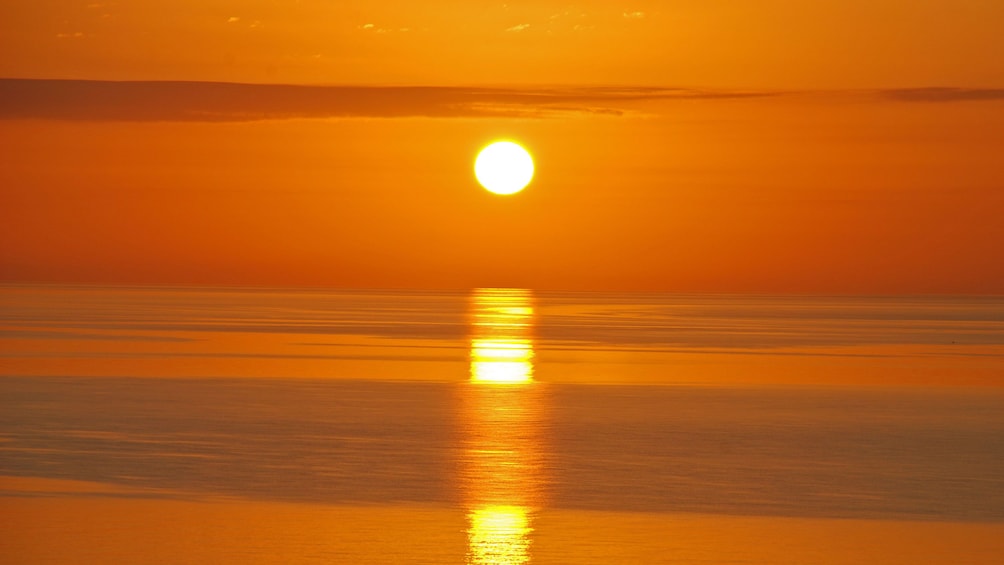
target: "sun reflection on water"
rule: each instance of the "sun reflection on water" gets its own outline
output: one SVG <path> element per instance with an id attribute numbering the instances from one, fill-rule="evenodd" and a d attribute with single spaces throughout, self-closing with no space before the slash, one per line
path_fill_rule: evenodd
<path id="1" fill-rule="evenodd" d="M 509 289 L 482 289 L 474 292 L 471 303 L 471 379 L 461 392 L 461 426 L 464 432 L 461 480 L 469 524 L 467 564 L 517 565 L 530 562 L 534 512 L 543 503 L 545 455 L 544 388 L 533 380 L 533 314 L 532 297 L 528 291 Z"/>
<path id="2" fill-rule="evenodd" d="M 489 506 L 472 510 L 470 514 L 469 545 L 468 563 L 480 565 L 516 565 L 530 562 L 530 534 L 532 530 L 526 508 L 517 506 Z"/>
<path id="3" fill-rule="evenodd" d="M 533 317 L 533 308 L 529 291 L 514 289 L 477 289 L 472 296 L 471 381 L 476 382 L 507 384 L 527 383 L 533 380 L 533 347 L 531 336 Z"/>

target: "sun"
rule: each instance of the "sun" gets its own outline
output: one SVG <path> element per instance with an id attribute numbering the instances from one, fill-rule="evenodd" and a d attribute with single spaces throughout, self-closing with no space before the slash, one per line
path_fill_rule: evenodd
<path id="1" fill-rule="evenodd" d="M 476 159 L 474 167 L 477 180 L 485 189 L 495 194 L 504 195 L 514 194 L 524 189 L 532 179 L 534 172 L 534 162 L 528 151 L 518 144 L 510 141 L 499 141 L 490 144 L 481 150 Z"/>

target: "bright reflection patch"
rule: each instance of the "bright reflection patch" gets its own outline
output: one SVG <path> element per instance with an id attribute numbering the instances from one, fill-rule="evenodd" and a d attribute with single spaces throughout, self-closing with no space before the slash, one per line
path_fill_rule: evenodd
<path id="1" fill-rule="evenodd" d="M 533 345 L 531 337 L 533 310 L 528 292 L 514 289 L 477 289 L 472 297 L 471 381 L 478 383 L 515 384 L 531 382 L 533 378 Z"/>
<path id="2" fill-rule="evenodd" d="M 495 505 L 474 510 L 470 515 L 468 563 L 482 565 L 514 565 L 528 563 L 530 559 L 529 549 L 531 528 L 526 509 L 521 507 Z"/>

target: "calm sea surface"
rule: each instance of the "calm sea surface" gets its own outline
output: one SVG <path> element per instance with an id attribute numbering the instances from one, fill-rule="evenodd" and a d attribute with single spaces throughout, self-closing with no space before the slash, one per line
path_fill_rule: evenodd
<path id="1" fill-rule="evenodd" d="M 0 286 L 0 563 L 999 563 L 1004 551 L 1004 297 L 804 297 L 535 293 L 507 288 L 468 292 L 304 291 L 254 289 Z"/>

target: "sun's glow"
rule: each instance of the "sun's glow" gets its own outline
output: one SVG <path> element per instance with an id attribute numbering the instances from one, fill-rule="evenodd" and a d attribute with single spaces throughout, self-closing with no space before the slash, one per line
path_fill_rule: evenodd
<path id="1" fill-rule="evenodd" d="M 499 195 L 509 195 L 519 192 L 528 185 L 534 175 L 534 165 L 533 160 L 528 151 L 518 144 L 510 141 L 499 141 L 491 144 L 482 149 L 475 160 L 475 175 L 478 181 L 486 190 Z"/>

